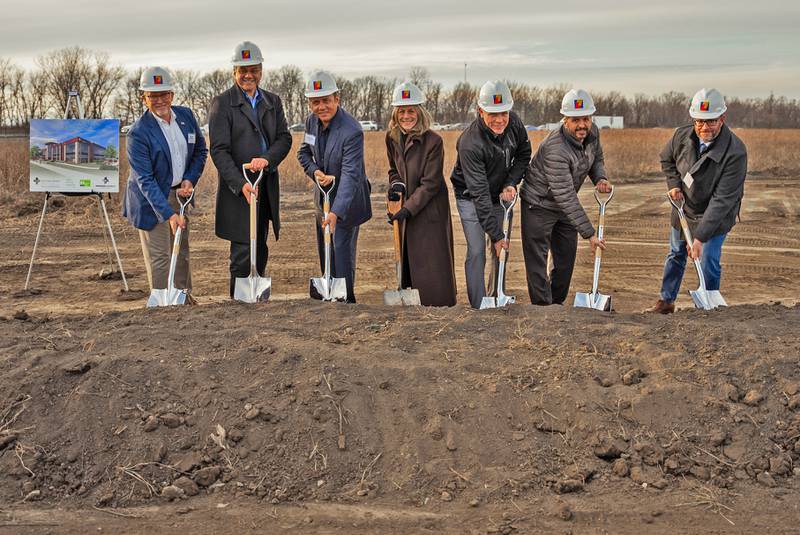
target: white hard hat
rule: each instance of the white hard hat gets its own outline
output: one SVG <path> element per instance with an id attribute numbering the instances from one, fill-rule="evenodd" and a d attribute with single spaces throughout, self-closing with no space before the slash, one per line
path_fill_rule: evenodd
<path id="1" fill-rule="evenodd" d="M 233 66 L 246 66 L 257 65 L 263 63 L 263 57 L 259 47 L 250 41 L 245 41 L 236 45 L 231 62 L 232 62 Z"/>
<path id="2" fill-rule="evenodd" d="M 692 99 L 689 111 L 690 116 L 694 119 L 716 119 L 725 113 L 727 109 L 723 96 L 719 91 L 713 88 L 709 89 L 703 88 L 696 93 Z"/>
<path id="3" fill-rule="evenodd" d="M 172 75 L 167 69 L 157 66 L 145 68 L 140 77 L 140 83 L 139 88 L 141 91 L 154 92 L 163 92 L 174 91 L 174 84 Z"/>
<path id="4" fill-rule="evenodd" d="M 577 117 L 593 115 L 596 111 L 592 98 L 587 91 L 580 89 L 572 89 L 567 92 L 563 98 L 560 112 L 563 116 L 570 117 Z"/>
<path id="5" fill-rule="evenodd" d="M 328 96 L 339 91 L 335 81 L 332 75 L 325 71 L 316 71 L 311 74 L 307 81 L 305 91 L 305 96 L 309 98 Z"/>
<path id="6" fill-rule="evenodd" d="M 393 99 L 391 105 L 396 107 L 401 106 L 419 105 L 424 103 L 426 99 L 422 90 L 414 84 L 410 82 L 404 82 L 396 87 L 393 92 Z"/>
<path id="7" fill-rule="evenodd" d="M 511 110 L 513 106 L 513 99 L 510 91 L 507 85 L 501 81 L 496 80 L 494 81 L 487 81 L 480 89 L 477 105 L 484 111 L 489 113 L 506 112 Z"/>

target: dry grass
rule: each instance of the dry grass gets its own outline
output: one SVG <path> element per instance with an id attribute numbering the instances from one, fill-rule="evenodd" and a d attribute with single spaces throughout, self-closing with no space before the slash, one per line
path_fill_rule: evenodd
<path id="1" fill-rule="evenodd" d="M 602 131 L 602 138 L 606 159 L 606 167 L 611 178 L 628 180 L 657 179 L 661 176 L 658 154 L 671 135 L 672 129 L 627 129 Z M 749 148 L 749 174 L 783 177 L 800 175 L 800 153 L 795 149 L 800 143 L 800 130 L 741 129 L 736 131 Z M 8 202 L 17 194 L 27 190 L 28 180 L 28 142 L 26 138 L 0 139 L 0 202 Z M 387 165 L 384 132 L 370 132 L 365 134 L 365 164 L 368 175 L 377 191 L 386 189 Z M 281 167 L 283 190 L 304 190 L 310 185 L 295 157 L 303 136 L 294 133 L 292 150 Z M 445 146 L 445 176 L 448 178 L 456 157 L 455 145 L 460 132 L 441 132 Z M 203 188 L 213 193 L 216 189 L 216 171 L 210 160 L 202 177 Z M 121 149 L 123 156 L 121 163 L 121 186 L 123 188 L 128 172 L 123 138 Z M 534 152 L 547 132 L 531 132 L 530 136 Z"/>

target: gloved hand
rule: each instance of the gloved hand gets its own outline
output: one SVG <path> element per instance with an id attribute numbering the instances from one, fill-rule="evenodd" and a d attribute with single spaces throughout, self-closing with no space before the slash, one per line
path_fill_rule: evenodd
<path id="1" fill-rule="evenodd" d="M 398 221 L 400 223 L 407 219 L 411 217 L 411 213 L 405 208 L 401 208 L 399 211 L 393 214 L 387 212 L 388 222 L 391 225 L 394 221 Z"/>
<path id="2" fill-rule="evenodd" d="M 401 197 L 405 192 L 404 184 L 395 182 L 390 187 L 387 193 L 388 201 L 400 201 Z"/>

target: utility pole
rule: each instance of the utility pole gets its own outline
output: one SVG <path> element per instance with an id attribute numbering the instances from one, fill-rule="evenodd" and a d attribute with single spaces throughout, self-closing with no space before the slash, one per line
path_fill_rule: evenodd
<path id="1" fill-rule="evenodd" d="M 467 80 L 467 63 L 464 63 L 464 81 L 466 84 Z"/>

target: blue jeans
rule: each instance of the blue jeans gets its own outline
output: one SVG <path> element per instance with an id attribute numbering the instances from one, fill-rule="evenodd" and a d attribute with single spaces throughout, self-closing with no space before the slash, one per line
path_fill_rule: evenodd
<path id="1" fill-rule="evenodd" d="M 674 302 L 678 296 L 688 255 L 685 241 L 680 230 L 671 227 L 670 232 L 670 251 L 665 261 L 661 292 L 661 299 L 669 303 Z M 721 266 L 720 262 L 722 246 L 727 234 L 720 234 L 703 243 L 701 261 L 701 265 L 707 290 L 719 290 L 721 278 Z"/>

